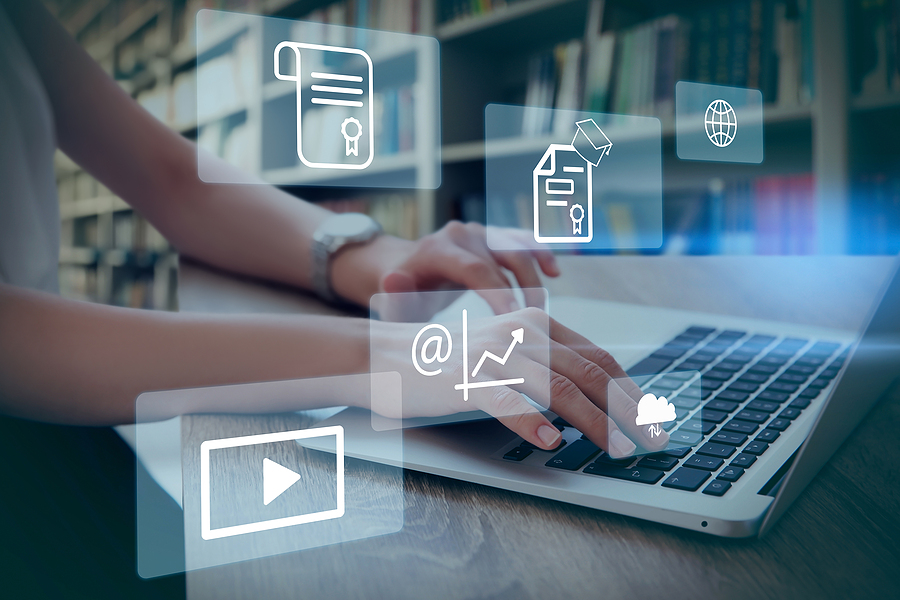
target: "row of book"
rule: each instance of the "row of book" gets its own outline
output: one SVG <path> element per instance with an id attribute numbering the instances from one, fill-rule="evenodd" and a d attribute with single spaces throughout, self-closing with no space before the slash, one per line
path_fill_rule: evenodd
<path id="1" fill-rule="evenodd" d="M 437 19 L 439 24 L 449 23 L 454 21 L 486 15 L 498 9 L 514 3 L 520 0 L 438 0 L 437 7 Z"/>
<path id="2" fill-rule="evenodd" d="M 418 239 L 419 235 L 418 226 L 418 207 L 416 195 L 412 193 L 390 193 L 365 195 L 347 199 L 330 199 L 318 201 L 318 205 L 337 213 L 356 212 L 367 214 L 379 223 L 387 234 L 411 240 Z"/>
<path id="3" fill-rule="evenodd" d="M 672 194 L 666 200 L 667 226 L 663 251 L 668 254 L 807 255 L 816 253 L 816 220 L 814 179 L 811 173 L 798 174 L 767 176 L 751 180 L 739 180 L 726 183 L 718 179 L 712 179 L 707 190 Z"/>
<path id="4" fill-rule="evenodd" d="M 752 180 L 724 183 L 716 179 L 704 193 L 677 194 L 667 199 L 667 220 L 670 224 L 663 251 L 673 254 L 720 254 L 807 255 L 817 253 L 817 213 L 814 176 L 810 173 L 768 176 Z M 848 254 L 871 255 L 897 254 L 900 250 L 900 174 L 882 170 L 863 173 L 856 176 L 851 185 L 846 224 Z"/>
<path id="5" fill-rule="evenodd" d="M 900 254 L 900 172 L 883 170 L 862 173 L 855 177 L 851 185 L 851 197 L 848 228 L 849 234 L 849 252 L 856 254 Z"/>
<path id="6" fill-rule="evenodd" d="M 525 105 L 531 105 L 628 114 L 673 115 L 675 82 L 683 80 L 760 89 L 766 102 L 787 105 L 809 103 L 814 95 L 811 12 L 805 0 L 737 0 L 730 2 L 713 3 L 689 15 L 670 14 L 627 29 L 605 32 L 562 44 L 531 58 L 526 78 Z"/>
<path id="7" fill-rule="evenodd" d="M 900 0 L 854 0 L 850 3 L 851 67 L 851 88 L 853 92 L 865 96 L 874 96 L 900 90 Z"/>

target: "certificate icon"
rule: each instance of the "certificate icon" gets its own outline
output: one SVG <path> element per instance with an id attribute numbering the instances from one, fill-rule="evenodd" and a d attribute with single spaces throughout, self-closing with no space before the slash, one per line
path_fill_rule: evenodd
<path id="1" fill-rule="evenodd" d="M 603 156 L 608 155 L 612 144 L 592 118 L 576 122 L 577 131 L 570 145 L 553 144 L 549 146 L 533 171 L 534 221 L 534 240 L 540 243 L 590 243 L 593 238 L 593 180 L 592 168 L 598 166 Z"/>
<path id="2" fill-rule="evenodd" d="M 309 167 L 319 169 L 364 169 L 370 165 L 374 157 L 373 63 L 369 55 L 360 49 L 287 41 L 282 41 L 274 48 L 274 74 L 277 79 L 296 82 L 297 125 L 297 151 L 300 162 Z M 295 56 L 296 74 L 283 73 L 280 64 L 282 50 L 290 48 Z"/>

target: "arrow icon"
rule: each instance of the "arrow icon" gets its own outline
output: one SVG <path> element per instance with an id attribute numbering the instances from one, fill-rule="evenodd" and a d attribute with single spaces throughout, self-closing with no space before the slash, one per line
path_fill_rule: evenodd
<path id="1" fill-rule="evenodd" d="M 519 344 L 523 343 L 524 335 L 524 330 L 522 327 L 511 332 L 512 337 L 513 339 L 506 352 L 502 358 L 488 351 L 485 351 L 479 360 L 472 374 L 473 378 L 477 376 L 486 359 L 490 358 L 501 365 L 505 365 L 514 348 L 517 343 Z"/>
<path id="2" fill-rule="evenodd" d="M 264 506 L 270 503 L 282 494 L 301 478 L 299 474 L 267 458 L 263 459 L 263 486 Z"/>

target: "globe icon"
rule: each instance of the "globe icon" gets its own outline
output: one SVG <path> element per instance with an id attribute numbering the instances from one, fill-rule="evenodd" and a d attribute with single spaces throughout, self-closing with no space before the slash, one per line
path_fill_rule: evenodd
<path id="1" fill-rule="evenodd" d="M 710 141 L 717 147 L 726 147 L 734 140 L 737 129 L 737 120 L 735 112 L 731 105 L 723 99 L 717 99 L 710 103 L 705 114 L 705 125 L 706 133 Z"/>

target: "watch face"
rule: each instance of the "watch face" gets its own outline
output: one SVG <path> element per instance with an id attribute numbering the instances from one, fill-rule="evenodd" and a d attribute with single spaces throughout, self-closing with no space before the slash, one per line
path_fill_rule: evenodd
<path id="1" fill-rule="evenodd" d="M 358 213 L 345 213 L 328 218 L 320 227 L 320 231 L 325 234 L 335 237 L 350 238 L 364 234 L 370 231 L 374 225 L 373 220 L 368 216 Z"/>

